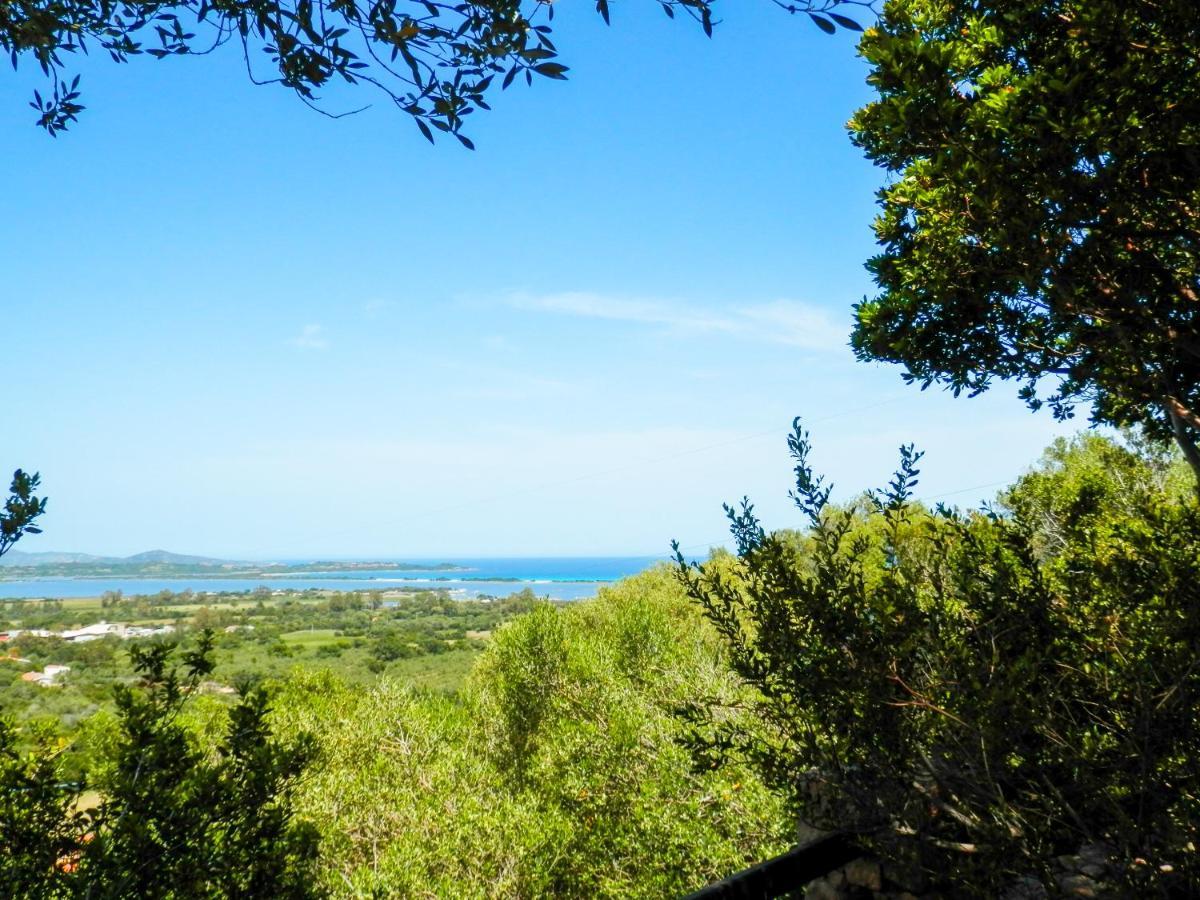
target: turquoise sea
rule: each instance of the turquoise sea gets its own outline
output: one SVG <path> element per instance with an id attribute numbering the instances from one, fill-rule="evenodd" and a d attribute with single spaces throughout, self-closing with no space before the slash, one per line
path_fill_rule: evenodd
<path id="1" fill-rule="evenodd" d="M 204 592 L 251 591 L 264 586 L 272 589 L 391 590 L 413 587 L 443 588 L 458 596 L 473 597 L 482 594 L 501 596 L 529 587 L 539 594 L 566 601 L 594 596 L 599 586 L 636 573 L 666 558 L 662 557 L 574 557 L 398 559 L 382 561 L 381 568 L 329 571 L 315 567 L 304 572 L 258 577 L 172 577 L 166 578 L 56 577 L 4 580 L 0 569 L 0 598 L 61 598 L 97 596 L 107 591 L 122 591 L 125 595 L 152 594 L 163 590 Z M 455 571 L 415 568 L 410 566 L 432 566 L 448 563 L 457 567 Z M 387 568 L 386 563 L 405 564 L 403 569 Z M 292 564 L 305 564 L 306 560 L 280 560 Z"/>

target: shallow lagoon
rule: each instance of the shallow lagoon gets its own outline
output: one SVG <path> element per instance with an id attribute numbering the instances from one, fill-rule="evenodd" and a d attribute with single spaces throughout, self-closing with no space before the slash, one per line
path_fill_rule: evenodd
<path id="1" fill-rule="evenodd" d="M 90 597 L 117 590 L 129 595 L 156 593 L 163 590 L 205 592 L 252 591 L 260 587 L 273 589 L 374 590 L 396 590 L 405 588 L 439 588 L 455 592 L 457 596 L 473 597 L 482 594 L 503 596 L 526 587 L 555 599 L 572 600 L 594 596 L 600 586 L 636 573 L 662 560 L 654 557 L 591 557 L 583 558 L 489 558 L 422 560 L 387 560 L 407 566 L 403 569 L 379 568 L 332 572 L 315 567 L 302 573 L 240 577 L 175 577 L 153 578 L 109 577 L 52 577 L 0 581 L 0 598 L 57 598 Z M 411 568 L 415 565 L 433 566 L 441 563 L 454 564 L 456 570 Z M 285 560 L 293 564 L 304 560 Z"/>

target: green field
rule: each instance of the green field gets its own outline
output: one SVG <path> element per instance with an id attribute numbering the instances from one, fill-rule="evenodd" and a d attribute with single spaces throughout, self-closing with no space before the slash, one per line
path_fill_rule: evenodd
<path id="1" fill-rule="evenodd" d="M 294 646 L 307 647 L 321 646 L 335 643 L 338 637 L 338 632 L 334 629 L 309 629 L 285 633 L 280 636 L 282 640 Z"/>
<path id="2" fill-rule="evenodd" d="M 0 629 L 40 629 L 55 633 L 103 621 L 142 626 L 170 624 L 177 630 L 167 639 L 187 643 L 203 627 L 214 633 L 214 669 L 207 689 L 217 696 L 249 679 L 281 682 L 295 673 L 329 671 L 353 684 L 371 685 L 383 677 L 423 690 L 444 693 L 457 692 L 496 626 L 534 604 L 529 592 L 492 602 L 454 600 L 443 591 L 422 591 L 396 595 L 305 591 L 285 594 L 225 594 L 200 599 L 191 593 L 130 597 L 115 595 L 47 601 L 11 601 L 0 603 Z M 82 643 L 20 633 L 4 645 L 0 665 L 0 713 L 25 722 L 36 721 L 69 739 L 89 717 L 112 706 L 113 685 L 131 677 L 129 650 L 141 639 L 123 640 L 113 637 Z M 20 675 L 52 664 L 71 667 L 53 688 L 23 681 Z"/>

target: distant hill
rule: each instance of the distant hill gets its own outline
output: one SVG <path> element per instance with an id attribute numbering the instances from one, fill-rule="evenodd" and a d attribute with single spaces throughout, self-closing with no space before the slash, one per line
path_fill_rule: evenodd
<path id="1" fill-rule="evenodd" d="M 0 566 L 28 566 L 102 562 L 109 558 L 89 554 L 51 551 L 29 553 L 17 550 L 11 550 L 4 556 L 0 558 Z"/>
<path id="2" fill-rule="evenodd" d="M 291 562 L 287 563 L 238 561 L 173 553 L 158 548 L 124 557 L 113 557 L 64 552 L 33 552 L 13 551 L 0 558 L 0 580 L 45 577 L 108 577 L 139 578 L 162 577 L 230 577 L 237 576 L 305 574 L 313 568 L 333 572 L 351 572 L 360 570 L 383 569 L 394 571 L 426 571 L 453 572 L 470 570 L 455 563 L 412 563 L 371 561 Z"/>
<path id="3" fill-rule="evenodd" d="M 190 565 L 203 566 L 212 565 L 216 566 L 235 564 L 235 561 L 189 555 L 178 554 L 159 549 L 135 554 L 120 560 L 122 563 L 138 565 L 151 564 Z"/>
<path id="4" fill-rule="evenodd" d="M 233 561 L 198 556 L 178 554 L 159 549 L 144 552 L 125 557 L 108 557 L 81 553 L 59 552 L 23 552 L 15 549 L 0 558 L 0 566 L 25 567 L 82 564 L 89 565 L 139 566 L 156 565 L 204 566 L 222 566 L 239 564 Z"/>

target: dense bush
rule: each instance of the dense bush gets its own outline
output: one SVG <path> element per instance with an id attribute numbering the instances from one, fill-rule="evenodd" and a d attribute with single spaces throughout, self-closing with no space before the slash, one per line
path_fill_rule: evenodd
<path id="1" fill-rule="evenodd" d="M 781 805 L 747 769 L 693 772 L 688 752 L 677 743 L 682 728 L 671 710 L 697 693 L 720 695 L 733 702 L 740 688 L 722 659 L 714 635 L 668 571 L 660 568 L 603 590 L 599 599 L 562 608 L 544 604 L 499 629 L 459 697 L 419 694 L 387 678 L 365 693 L 329 675 L 297 675 L 279 696 L 275 718 L 283 733 L 310 731 L 317 735 L 320 758 L 297 798 L 299 811 L 317 823 L 323 835 L 323 881 L 334 893 L 358 896 L 532 897 L 662 897 L 680 894 L 787 847 L 790 835 Z"/>
<path id="2" fill-rule="evenodd" d="M 274 738 L 267 723 L 268 697 L 261 685 L 248 688 L 233 708 L 221 714 L 215 742 L 201 741 L 201 732 L 182 719 L 187 701 L 211 671 L 211 639 L 205 634 L 196 647 L 184 653 L 182 667 L 170 666 L 172 647 L 159 643 L 130 649 L 140 684 L 118 687 L 116 720 L 89 730 L 93 749 L 99 751 L 91 775 L 99 794 L 86 804 L 81 781 L 65 781 L 56 748 L 47 734 L 36 738 L 32 754 L 18 751 L 21 738 L 10 724 L 0 722 L 0 869 L 6 898 L 311 897 L 322 893 L 315 879 L 317 836 L 311 827 L 295 819 L 289 801 L 296 782 L 310 758 L 311 739 L 301 734 L 286 742 Z"/>
<path id="3" fill-rule="evenodd" d="M 34 729 L 34 734 L 19 735 L 10 722 L 0 718 L 0 867 L 4 896 L 16 898 L 48 898 L 68 895 L 60 880 L 64 877 L 59 860 L 70 860 L 80 849 L 90 821 L 86 814 L 73 810 L 79 784 L 64 783 L 57 758 L 60 747 L 52 734 L 43 729 Z M 21 752 L 21 744 L 32 744 L 32 752 Z"/>
<path id="4" fill-rule="evenodd" d="M 1051 860 L 1093 842 L 1108 848 L 1125 892 L 1169 891 L 1193 896 L 1200 888 L 1195 845 L 1200 839 L 1200 730 L 1194 717 L 1200 697 L 1200 512 L 1166 462 L 1094 437 L 1055 447 L 1041 466 L 1006 494 L 1001 512 L 931 512 L 912 502 L 919 455 L 905 447 L 900 470 L 888 490 L 846 507 L 836 508 L 808 463 L 809 439 L 798 427 L 789 441 L 796 461 L 795 500 L 810 525 L 804 536 L 765 533 L 748 503 L 729 511 L 739 556 L 691 567 L 679 559 L 681 577 L 728 643 L 734 667 L 759 693 L 754 706 L 766 729 L 754 734 L 727 720 L 722 702 L 697 703 L 690 711 L 695 749 L 704 758 L 749 758 L 792 802 L 801 821 L 814 827 L 857 830 L 888 859 L 956 895 L 994 896 L 1021 876 L 1038 876 L 1051 885 Z"/>
<path id="5" fill-rule="evenodd" d="M 0 859 L 9 892 L 19 897 L 98 896 L 257 896 L 656 897 L 677 895 L 783 850 L 806 828 L 855 830 L 907 880 L 953 895 L 994 896 L 1031 875 L 1053 886 L 1053 859 L 1096 844 L 1110 857 L 1118 892 L 1195 895 L 1200 889 L 1196 857 L 1200 736 L 1194 714 L 1200 699 L 1200 511 L 1179 460 L 1152 447 L 1089 436 L 1058 444 L 989 511 L 928 510 L 912 500 L 919 456 L 909 448 L 889 489 L 838 508 L 808 464 L 808 438 L 797 430 L 791 440 L 805 530 L 766 533 L 748 503 L 730 512 L 738 553 L 718 552 L 702 565 L 659 568 L 602 590 L 598 600 L 562 605 L 524 603 L 525 614 L 498 628 L 459 694 L 420 693 L 387 677 L 366 687 L 328 672 L 296 671 L 272 694 L 247 680 L 235 705 L 197 695 L 212 671 L 208 637 L 173 670 L 167 645 L 129 645 L 142 680 L 119 688 L 116 712 L 95 714 L 77 730 L 75 757 L 89 759 L 87 796 L 55 733 L 32 724 L 0 727 Z M 429 596 L 362 640 L 364 657 L 382 669 L 391 649 L 461 641 L 469 624 L 494 625 L 497 610 L 438 609 L 445 599 Z M 222 637 L 262 649 L 282 644 L 278 627 Z M 31 699 L 51 703 L 56 693 L 27 687 Z"/>

